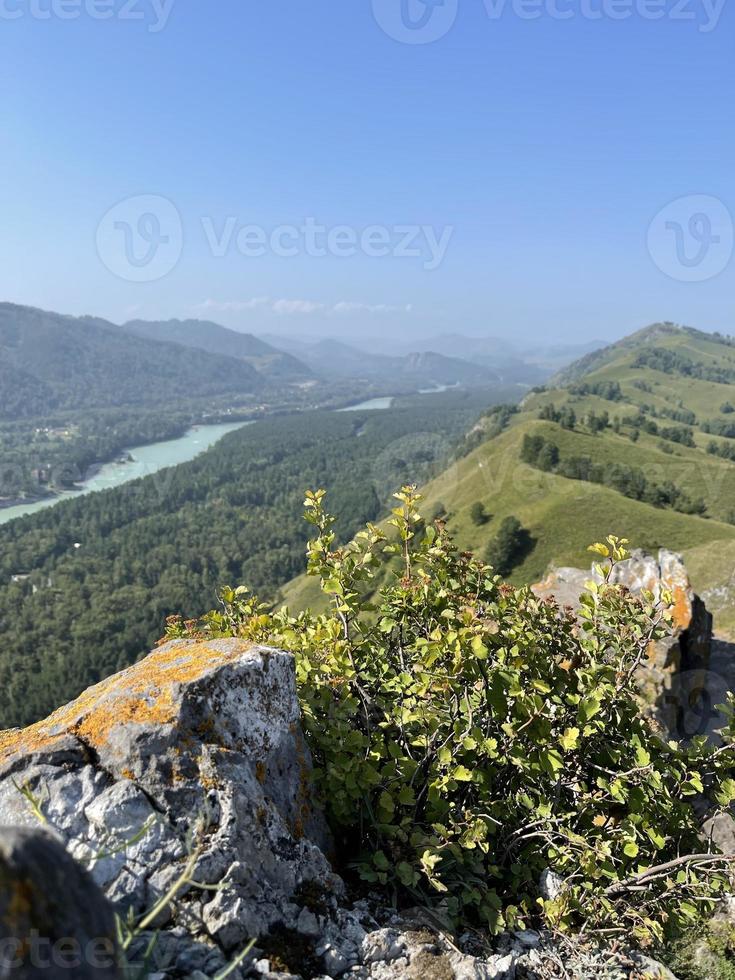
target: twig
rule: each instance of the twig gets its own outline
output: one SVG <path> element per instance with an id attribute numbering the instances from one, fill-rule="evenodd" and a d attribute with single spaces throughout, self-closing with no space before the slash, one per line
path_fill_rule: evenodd
<path id="1" fill-rule="evenodd" d="M 605 891 L 605 895 L 613 896 L 641 885 L 646 884 L 665 875 L 670 871 L 683 866 L 719 863 L 735 863 L 735 854 L 693 854 L 677 858 L 665 863 L 650 868 L 640 874 L 609 886 Z"/>

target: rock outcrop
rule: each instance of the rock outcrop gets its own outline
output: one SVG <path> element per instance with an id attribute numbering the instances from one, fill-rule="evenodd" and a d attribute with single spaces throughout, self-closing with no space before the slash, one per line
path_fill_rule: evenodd
<path id="1" fill-rule="evenodd" d="M 235 640 L 170 643 L 135 665 L 85 692 L 79 699 L 29 729 L 0 734 L 0 824 L 34 827 L 38 811 L 119 909 L 142 913 L 177 882 L 193 854 L 192 880 L 180 889 L 175 926 L 183 926 L 181 970 L 208 969 L 275 927 L 295 930 L 307 903 L 303 896 L 336 897 L 344 887 L 327 860 L 328 835 L 322 816 L 312 805 L 310 757 L 300 727 L 293 658 L 288 654 Z M 202 946 L 192 950 L 190 938 Z"/>
<path id="2" fill-rule="evenodd" d="M 235 640 L 168 643 L 139 663 L 85 692 L 80 698 L 29 729 L 0 733 L 0 823 L 17 827 L 0 835 L 0 936 L 24 937 L 38 912 L 44 922 L 54 921 L 79 938 L 111 935 L 111 904 L 124 921 L 139 924 L 124 931 L 123 950 L 132 975 L 158 980 L 206 980 L 224 973 L 234 978 L 350 978 L 358 980 L 519 980 L 560 962 L 553 939 L 529 931 L 501 937 L 493 949 L 472 934 L 451 941 L 422 908 L 399 915 L 372 896 L 350 904 L 344 884 L 329 864 L 330 838 L 311 788 L 311 760 L 301 731 L 293 658 L 287 653 Z M 579 951 L 595 975 L 603 954 L 593 948 Z M 0 980 L 37 980 L 37 974 L 22 969 L 5 975 L 0 964 Z M 59 968 L 44 977 L 86 979 L 87 973 Z M 635 962 L 623 957 L 617 977 L 638 976 Z M 93 976 L 105 980 L 117 977 L 113 966 Z M 69 854 L 47 834 L 57 835 Z M 22 903 L 12 899 L 21 886 Z"/>
<path id="3" fill-rule="evenodd" d="M 684 696 L 688 702 L 707 671 L 712 648 L 713 621 L 702 600 L 694 591 L 681 555 L 662 549 L 656 557 L 639 550 L 634 551 L 629 559 L 618 564 L 613 571 L 612 581 L 625 587 L 635 594 L 647 589 L 658 601 L 665 590 L 672 595 L 674 632 L 670 638 L 652 645 L 648 661 L 639 673 L 639 682 L 644 696 L 648 702 L 655 705 L 659 718 L 674 735 L 689 736 L 692 732 L 679 732 L 681 711 L 689 706 L 681 703 Z M 576 609 L 587 580 L 600 578 L 594 571 L 566 567 L 550 569 L 545 579 L 531 588 L 540 598 L 553 596 L 560 605 Z"/>

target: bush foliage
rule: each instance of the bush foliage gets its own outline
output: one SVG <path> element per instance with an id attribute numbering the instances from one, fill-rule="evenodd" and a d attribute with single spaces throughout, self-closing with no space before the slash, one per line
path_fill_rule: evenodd
<path id="1" fill-rule="evenodd" d="M 728 728 L 720 751 L 698 738 L 688 745 L 665 741 L 640 711 L 634 677 L 651 643 L 667 635 L 670 614 L 648 594 L 637 597 L 610 583 L 611 568 L 625 557 L 624 542 L 613 537 L 593 548 L 602 560 L 603 584 L 589 583 L 578 619 L 552 602 L 503 583 L 489 566 L 455 549 L 441 521 L 424 528 L 414 487 L 402 488 L 387 532 L 371 524 L 346 547 L 335 547 L 334 521 L 324 509 L 324 491 L 306 494 L 306 516 L 317 532 L 308 547 L 308 566 L 332 601 L 327 614 L 271 612 L 243 587 L 224 590 L 221 607 L 196 625 L 170 621 L 169 635 L 240 636 L 295 652 L 304 724 L 313 755 L 319 790 L 345 862 L 352 862 L 365 880 L 387 887 L 399 899 L 430 903 L 455 924 L 480 923 L 494 931 L 531 923 L 569 930 L 580 927 L 654 942 L 695 922 L 726 885 L 725 861 L 702 844 L 692 800 L 707 791 L 724 809 L 735 796 L 735 783 L 727 777 L 735 726 Z M 543 896 L 538 881 L 548 869 L 560 878 L 558 894 Z M 368 602 L 375 576 L 384 583 Z"/>

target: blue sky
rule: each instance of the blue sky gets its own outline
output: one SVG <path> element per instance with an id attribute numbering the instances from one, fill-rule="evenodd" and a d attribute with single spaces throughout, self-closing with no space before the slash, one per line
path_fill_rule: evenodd
<path id="1" fill-rule="evenodd" d="M 203 316 L 249 331 L 392 337 L 450 331 L 501 335 L 523 343 L 613 338 L 659 318 L 732 332 L 733 275 L 731 214 L 735 214 L 734 11 L 711 0 L 529 0 L 444 0 L 444 8 L 426 12 L 428 26 L 442 35 L 427 43 L 400 19 L 400 0 L 29 0 L 0 0 L 0 82 L 3 94 L 3 150 L 0 156 L 0 298 L 72 313 L 92 313 L 113 319 Z M 335 236 L 322 249 L 306 241 L 305 220 Z M 415 25 L 424 13 L 423 0 L 404 0 Z M 365 246 L 365 229 L 373 229 L 383 253 Z M 236 236 L 247 225 L 244 249 Z"/>

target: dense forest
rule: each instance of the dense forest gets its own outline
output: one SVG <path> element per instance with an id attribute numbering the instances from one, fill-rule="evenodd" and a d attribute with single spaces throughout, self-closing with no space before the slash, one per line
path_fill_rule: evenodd
<path id="1" fill-rule="evenodd" d="M 194 616 L 212 607 L 217 590 L 224 584 L 245 583 L 268 597 L 275 597 L 279 586 L 303 570 L 307 527 L 301 518 L 303 493 L 309 487 L 326 486 L 345 535 L 380 515 L 393 490 L 407 479 L 423 480 L 451 454 L 454 444 L 493 399 L 490 391 L 456 391 L 403 398 L 389 412 L 314 412 L 268 418 L 229 435 L 193 461 L 118 488 L 60 504 L 51 509 L 0 527 L 0 728 L 25 724 L 42 716 L 95 681 L 137 659 L 161 635 L 166 615 L 183 610 Z M 509 400 L 509 389 L 497 391 L 496 400 Z"/>

